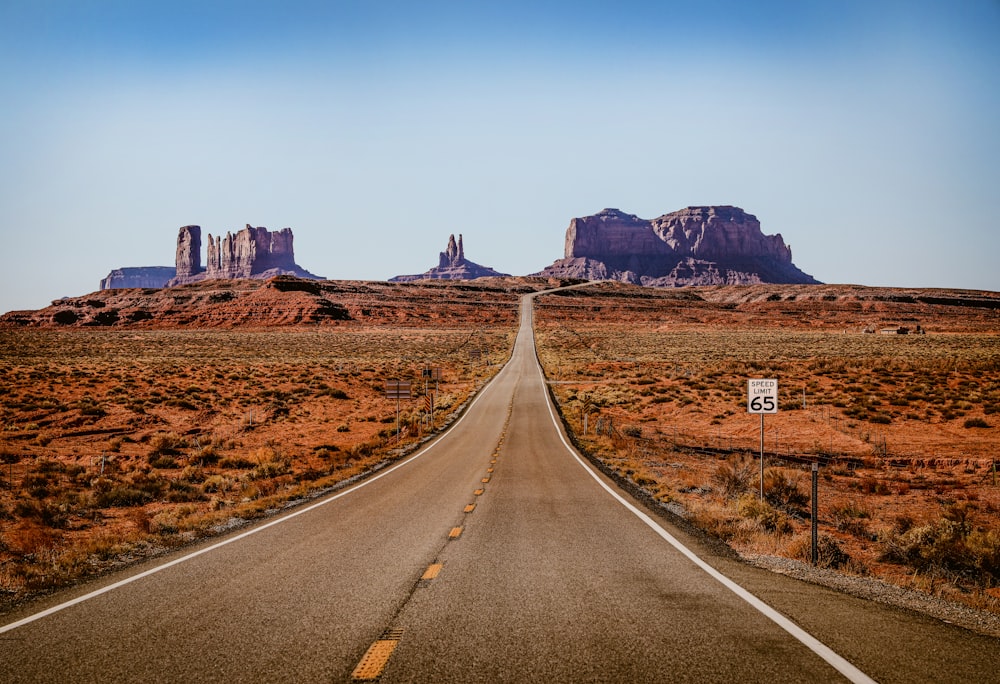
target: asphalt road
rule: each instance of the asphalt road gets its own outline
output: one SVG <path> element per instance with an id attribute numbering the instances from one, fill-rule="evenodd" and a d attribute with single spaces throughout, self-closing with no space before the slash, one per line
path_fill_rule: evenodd
<path id="1" fill-rule="evenodd" d="M 353 487 L 255 527 L 39 601 L 5 617 L 0 632 L 0 682 L 340 682 L 368 676 L 383 682 L 824 682 L 829 681 L 934 682 L 996 682 L 1000 666 L 1000 641 L 922 616 L 868 602 L 740 564 L 691 537 L 621 493 L 571 451 L 555 419 L 534 353 L 528 305 L 523 308 L 521 333 L 510 362 L 448 433 L 410 458 Z"/>

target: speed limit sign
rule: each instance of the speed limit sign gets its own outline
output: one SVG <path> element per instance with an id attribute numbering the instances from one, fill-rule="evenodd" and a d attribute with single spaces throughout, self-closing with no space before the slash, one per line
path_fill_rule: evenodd
<path id="1" fill-rule="evenodd" d="M 776 379 L 748 379 L 748 400 L 747 406 L 749 414 L 776 414 L 778 410 L 778 383 Z"/>

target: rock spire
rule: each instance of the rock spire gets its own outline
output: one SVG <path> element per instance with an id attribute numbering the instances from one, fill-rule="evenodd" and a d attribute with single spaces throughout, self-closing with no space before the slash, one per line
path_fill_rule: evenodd
<path id="1" fill-rule="evenodd" d="M 313 279 L 321 279 L 298 266 L 294 259 L 292 228 L 285 228 L 273 232 L 264 227 L 254 227 L 248 224 L 245 228 L 235 233 L 227 232 L 225 237 L 208 234 L 206 264 L 202 269 L 200 260 L 201 226 L 184 226 L 179 231 L 177 245 L 177 275 L 167 284 L 171 286 L 212 279 L 267 278 L 279 275 L 290 275 Z"/>
<path id="2" fill-rule="evenodd" d="M 453 233 L 449 238 L 446 251 L 439 253 L 439 265 L 422 274 L 394 276 L 389 282 L 407 282 L 428 279 L 452 279 L 469 280 L 484 277 L 507 277 L 508 275 L 496 271 L 489 267 L 482 266 L 466 259 L 464 251 L 463 236 L 459 234 L 457 242 Z"/>

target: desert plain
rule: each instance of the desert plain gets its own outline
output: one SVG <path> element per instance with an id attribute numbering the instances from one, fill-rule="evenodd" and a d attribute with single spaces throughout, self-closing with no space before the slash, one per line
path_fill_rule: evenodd
<path id="1" fill-rule="evenodd" d="M 538 353 L 568 432 L 582 452 L 632 493 L 749 558 L 785 558 L 811 563 L 811 468 L 818 464 L 818 564 L 845 574 L 879 579 L 1000 614 L 1000 489 L 996 473 L 1000 430 L 1000 294 L 961 291 L 770 285 L 656 289 L 601 283 L 537 297 L 535 319 Z M 58 302 L 38 312 L 10 312 L 0 320 L 0 607 L 241 526 L 352 482 L 411 452 L 447 424 L 505 361 L 514 341 L 519 296 L 569 283 L 542 279 L 489 279 L 468 282 L 362 283 L 301 281 L 285 277 L 269 282 L 214 281 L 165 290 L 112 290 Z M 779 412 L 764 419 L 764 480 L 760 498 L 760 417 L 746 413 L 747 379 L 774 378 L 779 382 Z M 410 397 L 396 401 L 385 392 L 389 380 L 410 382 Z"/>

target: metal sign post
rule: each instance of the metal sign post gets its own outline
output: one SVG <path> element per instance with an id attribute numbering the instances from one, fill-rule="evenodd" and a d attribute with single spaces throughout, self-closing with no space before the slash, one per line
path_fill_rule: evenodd
<path id="1" fill-rule="evenodd" d="M 765 432 L 764 425 L 764 415 L 762 412 L 760 415 L 760 500 L 764 501 L 764 453 L 765 447 L 764 436 Z"/>
<path id="2" fill-rule="evenodd" d="M 778 384 L 776 379 L 748 379 L 747 409 L 749 414 L 760 414 L 761 425 L 760 430 L 760 501 L 764 500 L 764 415 L 769 414 L 776 414 L 778 410 Z"/>
<path id="3" fill-rule="evenodd" d="M 818 562 L 818 462 L 812 463 L 811 522 L 811 557 L 812 565 L 816 566 Z"/>
<path id="4" fill-rule="evenodd" d="M 442 369 L 439 367 L 427 367 L 422 370 L 422 375 L 425 385 L 424 389 L 425 395 L 425 411 L 430 428 L 433 429 L 433 415 L 439 383 L 442 376 Z M 429 389 L 429 383 L 432 379 L 435 383 L 435 389 L 432 395 Z"/>
<path id="5" fill-rule="evenodd" d="M 396 400 L 396 436 L 399 437 L 400 431 L 400 405 L 399 403 L 401 399 L 409 399 L 412 397 L 411 392 L 411 384 L 409 381 L 393 380 L 385 380 L 385 386 L 386 398 Z"/>

